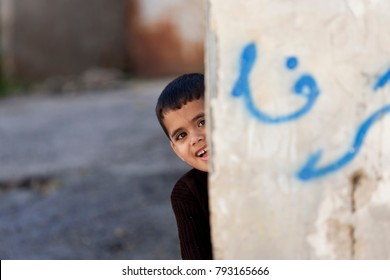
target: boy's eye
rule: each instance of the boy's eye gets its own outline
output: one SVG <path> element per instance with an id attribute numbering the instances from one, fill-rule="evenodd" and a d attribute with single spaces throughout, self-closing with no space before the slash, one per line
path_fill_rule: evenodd
<path id="1" fill-rule="evenodd" d="M 200 127 L 204 126 L 206 121 L 205 120 L 201 120 L 200 122 L 199 120 L 198 126 Z"/>
<path id="2" fill-rule="evenodd" d="M 177 135 L 175 139 L 178 140 L 182 140 L 186 135 L 186 133 L 184 132 L 182 132 L 178 134 Z"/>

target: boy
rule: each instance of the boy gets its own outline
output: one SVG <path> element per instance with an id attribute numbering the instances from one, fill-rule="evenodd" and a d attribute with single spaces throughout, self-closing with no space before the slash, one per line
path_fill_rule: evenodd
<path id="1" fill-rule="evenodd" d="M 171 195 L 171 203 L 176 218 L 179 236 L 181 253 L 182 259 L 212 259 L 212 251 L 210 234 L 207 181 L 208 169 L 208 152 L 206 138 L 205 116 L 204 103 L 204 76 L 201 74 L 185 74 L 175 79 L 168 84 L 162 92 L 158 100 L 156 107 L 156 114 L 159 122 L 170 141 L 171 146 L 178 157 L 194 168 L 180 178 L 173 188 Z"/>

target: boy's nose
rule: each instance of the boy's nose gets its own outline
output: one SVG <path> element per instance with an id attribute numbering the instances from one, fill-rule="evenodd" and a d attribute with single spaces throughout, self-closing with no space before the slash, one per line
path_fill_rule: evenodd
<path id="1" fill-rule="evenodd" d="M 194 145 L 203 140 L 204 140 L 204 134 L 200 133 L 196 134 L 194 134 L 194 135 L 191 139 L 191 145 Z"/>

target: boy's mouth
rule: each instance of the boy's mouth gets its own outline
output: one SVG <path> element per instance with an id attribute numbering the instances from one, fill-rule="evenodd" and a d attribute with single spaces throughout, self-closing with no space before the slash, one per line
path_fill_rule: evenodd
<path id="1" fill-rule="evenodd" d="M 206 148 L 199 150 L 196 154 L 196 156 L 202 158 L 206 158 L 208 154 L 207 151 L 208 151 L 207 146 Z"/>

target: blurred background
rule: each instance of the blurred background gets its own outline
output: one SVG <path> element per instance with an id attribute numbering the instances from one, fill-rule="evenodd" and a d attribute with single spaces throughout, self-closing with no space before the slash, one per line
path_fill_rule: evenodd
<path id="1" fill-rule="evenodd" d="M 176 158 L 154 116 L 154 107 L 158 96 L 165 85 L 174 77 L 185 72 L 204 72 L 204 44 L 205 10 L 202 0 L 0 0 L 0 201 L 0 259 L 180 259 L 176 225 L 170 203 L 170 193 L 175 181 L 190 168 Z"/>

